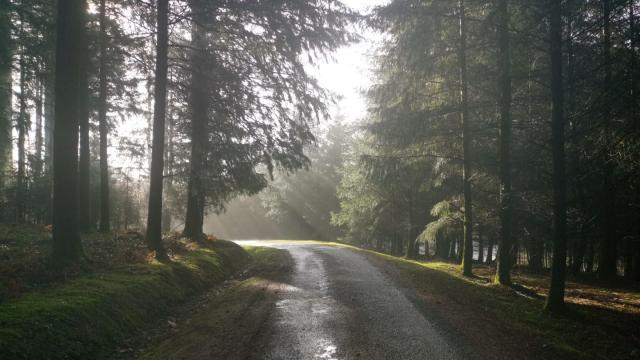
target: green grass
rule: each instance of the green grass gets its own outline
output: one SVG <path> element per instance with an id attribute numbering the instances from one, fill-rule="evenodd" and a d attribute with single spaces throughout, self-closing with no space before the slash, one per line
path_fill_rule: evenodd
<path id="1" fill-rule="evenodd" d="M 81 276 L 46 289 L 33 291 L 11 301 L 0 304 L 0 352 L 3 358 L 93 358 L 102 353 L 110 350 L 120 341 L 135 334 L 147 324 L 165 313 L 173 306 L 193 295 L 227 278 L 248 263 L 249 258 L 244 250 L 237 246 L 228 245 L 212 248 L 202 248 L 184 253 L 171 264 L 152 263 L 146 264 L 123 265 L 109 271 Z"/>

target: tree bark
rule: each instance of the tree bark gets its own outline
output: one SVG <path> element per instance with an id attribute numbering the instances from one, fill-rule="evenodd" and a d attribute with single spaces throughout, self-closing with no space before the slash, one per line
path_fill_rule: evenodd
<path id="1" fill-rule="evenodd" d="M 611 280 L 615 278 L 617 274 L 617 252 L 616 213 L 616 197 L 617 191 L 614 177 L 615 167 L 614 162 L 610 159 L 606 157 L 603 177 L 602 202 L 601 215 L 603 223 L 603 232 L 600 245 L 598 263 L 598 277 L 603 280 Z M 603 0 L 603 58 L 605 73 L 605 77 L 603 86 L 605 91 L 603 107 L 605 145 L 608 149 L 612 146 L 611 131 L 608 127 L 611 126 L 611 111 L 609 103 L 610 98 L 609 93 L 612 88 L 611 42 L 611 4 L 610 0 Z"/>
<path id="2" fill-rule="evenodd" d="M 192 121 L 191 126 L 191 145 L 190 174 L 188 186 L 187 208 L 183 235 L 193 240 L 200 240 L 203 233 L 204 209 L 205 196 L 202 181 L 204 161 L 206 157 L 206 149 L 208 113 L 207 104 L 207 83 L 205 71 L 205 64 L 206 30 L 202 27 L 206 20 L 202 0 L 190 0 L 193 17 L 192 24 L 191 95 L 190 101 Z"/>
<path id="3" fill-rule="evenodd" d="M 107 85 L 106 64 L 107 39 L 106 28 L 106 7 L 105 0 L 100 0 L 99 11 L 99 84 L 98 113 L 100 148 L 100 215 L 101 213 L 99 231 L 106 232 L 110 231 L 110 200 L 109 196 L 110 188 L 108 161 L 108 136 L 107 113 L 108 83 Z"/>
<path id="4" fill-rule="evenodd" d="M 78 100 L 79 112 L 79 143 L 80 147 L 79 152 L 78 181 L 78 204 L 79 226 L 80 231 L 85 232 L 91 230 L 90 203 L 90 159 L 89 128 L 89 103 L 88 68 L 89 60 L 88 51 L 84 51 L 80 60 L 82 64 L 80 71 L 80 91 Z M 88 43 L 85 35 L 82 40 L 84 49 L 88 49 Z"/>
<path id="5" fill-rule="evenodd" d="M 25 144 L 26 136 L 29 126 L 28 124 L 26 84 L 26 70 L 25 51 L 24 46 L 22 46 L 20 54 L 19 63 L 20 68 L 19 83 L 20 93 L 18 97 L 19 107 L 19 113 L 16 126 L 18 134 L 17 145 L 18 158 L 17 161 L 16 198 L 16 222 L 22 224 L 26 222 L 26 171 Z M 24 36 L 24 30 L 21 24 L 20 33 L 20 37 Z"/>
<path id="6" fill-rule="evenodd" d="M 0 0 L 0 189 L 4 188 L 5 180 L 8 174 L 11 161 L 11 105 L 12 89 L 11 66 L 12 62 L 11 39 L 11 25 L 9 0 Z M 5 215 L 0 213 L 0 220 Z"/>
<path id="7" fill-rule="evenodd" d="M 479 263 L 483 263 L 484 259 L 484 244 L 482 226 L 478 226 L 478 258 L 477 262 Z"/>
<path id="8" fill-rule="evenodd" d="M 498 20 L 498 32 L 499 66 L 500 71 L 499 80 L 499 99 L 500 131 L 499 141 L 500 167 L 500 207 L 499 211 L 500 221 L 500 233 L 497 259 L 496 282 L 507 285 L 511 283 L 511 274 L 513 247 L 512 231 L 512 198 L 511 161 L 510 157 L 511 149 L 511 99 L 512 95 L 511 88 L 511 62 L 509 32 L 509 15 L 508 0 L 498 0 L 497 4 Z"/>
<path id="9" fill-rule="evenodd" d="M 566 271 L 566 185 L 565 168 L 564 107 L 562 69 L 562 15 L 561 0 L 550 0 L 551 13 L 550 18 L 550 48 L 552 111 L 552 154 L 553 172 L 552 176 L 553 188 L 553 255 L 550 286 L 545 308 L 550 311 L 558 311 L 564 308 L 565 275 Z"/>
<path id="10" fill-rule="evenodd" d="M 77 209 L 78 124 L 79 110 L 78 102 L 81 62 L 82 54 L 87 51 L 82 48 L 82 34 L 85 30 L 85 19 L 84 14 L 85 0 L 58 1 L 57 10 L 57 43 L 56 47 L 55 112 L 56 123 L 53 142 L 54 170 L 53 180 L 54 184 L 53 215 L 53 244 L 52 257 L 55 264 L 60 265 L 65 265 L 78 261 L 82 255 L 82 246 L 78 232 Z"/>
<path id="11" fill-rule="evenodd" d="M 174 155 L 173 141 L 174 133 L 174 126 L 171 108 L 167 108 L 166 127 L 166 133 L 165 162 L 164 173 L 165 171 L 164 182 L 164 194 L 163 201 L 166 203 L 170 195 L 173 194 L 173 177 Z M 172 227 L 172 222 L 173 216 L 171 203 L 167 206 L 164 206 L 163 210 L 162 231 L 167 232 L 171 231 Z M 169 99 L 169 105 L 171 102 Z"/>
<path id="12" fill-rule="evenodd" d="M 41 178 L 43 166 L 43 133 L 43 85 L 39 74 L 35 85 L 36 87 L 36 92 L 34 100 L 36 120 L 36 128 L 34 150 L 34 159 L 35 157 L 33 172 L 35 178 Z"/>
<path id="13" fill-rule="evenodd" d="M 163 261 L 169 259 L 162 243 L 162 206 L 163 184 L 165 126 L 167 85 L 167 73 L 168 65 L 167 61 L 168 43 L 168 0 L 157 0 L 157 47 L 155 76 L 154 97 L 153 141 L 152 146 L 150 178 L 149 203 L 146 238 L 148 245 L 155 253 L 157 259 Z"/>
<path id="14" fill-rule="evenodd" d="M 487 253 L 485 263 L 487 264 L 491 264 L 493 261 L 494 246 L 494 242 L 493 237 L 490 237 L 489 239 L 489 243 L 487 247 Z"/>
<path id="15" fill-rule="evenodd" d="M 416 260 L 418 253 L 418 245 L 416 239 L 417 237 L 414 231 L 413 216 L 413 195 L 412 191 L 408 191 L 408 202 L 407 211 L 408 209 L 407 218 L 408 224 L 407 233 L 408 239 L 407 241 L 406 258 Z"/>
<path id="16" fill-rule="evenodd" d="M 471 151 L 471 136 L 468 105 L 468 88 L 467 65 L 467 29 L 464 0 L 459 0 L 459 37 L 458 62 L 460 77 L 460 99 L 463 148 L 463 186 L 464 208 L 464 225 L 463 232 L 464 240 L 463 245 L 462 268 L 464 276 L 472 276 L 473 252 L 473 211 L 471 187 L 471 161 L 470 157 Z"/>

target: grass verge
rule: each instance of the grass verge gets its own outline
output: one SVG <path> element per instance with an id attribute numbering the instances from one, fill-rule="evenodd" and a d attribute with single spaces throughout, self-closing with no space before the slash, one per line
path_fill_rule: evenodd
<path id="1" fill-rule="evenodd" d="M 146 345 L 142 353 L 133 357 L 145 359 L 197 359 L 202 358 L 234 360 L 234 359 L 259 358 L 263 344 L 255 343 L 256 334 L 265 330 L 265 325 L 277 299 L 285 284 L 286 277 L 294 263 L 287 251 L 272 248 L 244 247 L 252 255 L 253 261 L 246 279 L 239 281 L 221 293 L 211 298 L 202 309 L 177 319 L 175 327 L 154 342 Z"/>
<path id="2" fill-rule="evenodd" d="M 407 288 L 415 289 L 417 296 L 430 312 L 435 312 L 468 342 L 491 357 L 502 358 L 510 350 L 512 355 L 520 358 L 607 359 L 640 359 L 640 294 L 635 287 L 606 288 L 572 280 L 567 283 L 567 311 L 562 315 L 550 314 L 542 311 L 549 278 L 543 274 L 531 274 L 519 269 L 514 271 L 513 280 L 518 286 L 514 289 L 495 284 L 490 280 L 494 270 L 486 266 L 477 266 L 474 277 L 463 277 L 458 266 L 451 263 L 414 261 L 338 243 L 328 243 L 329 246 L 347 247 L 364 253 L 390 276 Z"/>
<path id="3" fill-rule="evenodd" d="M 245 250 L 229 242 L 219 241 L 207 248 L 200 248 L 178 254 L 171 264 L 154 263 L 122 265 L 106 271 L 80 276 L 48 288 L 32 291 L 16 299 L 0 304 L 0 353 L 4 359 L 21 358 L 37 359 L 72 358 L 96 358 L 112 349 L 119 341 L 136 333 L 150 321 L 159 317 L 173 306 L 227 278 L 248 264 L 250 258 Z"/>

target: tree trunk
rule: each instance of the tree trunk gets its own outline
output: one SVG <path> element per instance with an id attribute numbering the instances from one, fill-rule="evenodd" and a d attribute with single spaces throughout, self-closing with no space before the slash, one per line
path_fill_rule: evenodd
<path id="1" fill-rule="evenodd" d="M 550 39 L 551 86 L 552 102 L 552 154 L 553 172 L 552 176 L 553 188 L 553 258 L 551 272 L 551 280 L 545 309 L 552 311 L 560 311 L 564 306 L 564 299 L 566 264 L 566 193 L 565 160 L 564 117 L 564 108 L 562 70 L 562 17 L 561 0 L 551 0 Z"/>
<path id="2" fill-rule="evenodd" d="M 569 124 L 571 133 L 570 142 L 571 153 L 570 153 L 573 171 L 572 182 L 579 211 L 584 215 L 588 210 L 583 181 L 581 180 L 582 170 L 579 148 L 581 144 L 578 139 L 579 131 L 576 121 L 572 120 Z M 571 35 L 572 31 L 572 20 L 568 21 L 567 51 L 568 81 L 571 86 L 568 93 L 568 111 L 571 117 L 575 112 L 576 107 L 575 100 L 575 85 L 573 43 Z M 585 233 L 584 225 L 582 223 L 577 230 L 579 236 L 574 239 L 573 248 L 573 260 L 571 264 L 570 270 L 572 274 L 577 275 L 581 272 L 585 261 L 588 240 Z"/>
<path id="3" fill-rule="evenodd" d="M 172 115 L 171 108 L 167 108 L 168 114 L 166 118 L 167 128 L 166 130 L 167 136 L 165 152 L 165 166 L 164 189 L 164 202 L 166 203 L 168 198 L 173 194 L 173 175 L 174 153 L 173 145 L 174 129 L 173 119 Z M 163 207 L 162 232 L 168 232 L 172 230 L 172 207 L 170 203 L 169 205 Z"/>
<path id="4" fill-rule="evenodd" d="M 585 272 L 588 273 L 592 273 L 594 270 L 594 265 L 595 251 L 594 240 L 590 238 L 589 238 L 587 242 L 587 254 L 585 258 Z"/>
<path id="5" fill-rule="evenodd" d="M 99 84 L 98 113 L 100 148 L 100 215 L 101 213 L 99 231 L 106 232 L 110 231 L 110 200 L 109 196 L 110 188 L 108 162 L 108 136 L 107 113 L 108 83 L 107 85 L 106 64 L 107 39 L 106 28 L 106 7 L 105 0 L 100 0 L 99 11 Z"/>
<path id="6" fill-rule="evenodd" d="M 598 277 L 603 280 L 611 280 L 615 278 L 617 274 L 617 245 L 616 222 L 616 194 L 617 192 L 614 178 L 615 166 L 613 161 L 607 158 L 604 171 L 601 214 L 603 222 L 603 232 L 600 245 L 598 264 Z M 611 44 L 611 28 L 610 24 L 611 12 L 611 4 L 610 0 L 603 0 L 603 58 L 605 72 L 603 113 L 605 141 L 605 145 L 609 150 L 613 142 L 611 138 L 611 130 L 607 127 L 611 126 L 611 111 L 608 98 L 610 99 L 609 93 L 612 88 Z"/>
<path id="7" fill-rule="evenodd" d="M 205 196 L 202 181 L 202 172 L 206 155 L 207 125 L 208 119 L 207 96 L 207 82 L 205 72 L 205 66 L 206 31 L 202 25 L 206 20 L 201 0 L 191 0 L 190 4 L 193 16 L 192 23 L 191 95 L 190 103 L 192 120 L 191 125 L 191 146 L 190 173 L 188 187 L 187 208 L 183 235 L 193 240 L 200 240 L 203 233 L 204 207 Z"/>
<path id="8" fill-rule="evenodd" d="M 79 154 L 78 181 L 78 201 L 79 229 L 83 232 L 89 231 L 91 227 L 90 194 L 90 165 L 89 102 L 88 70 L 89 60 L 88 52 L 84 52 L 81 60 L 82 64 L 80 77 L 80 85 L 81 89 L 78 100 L 79 112 L 79 141 L 80 145 Z M 86 37 L 82 40 L 85 44 L 84 47 L 88 46 Z"/>
<path id="9" fill-rule="evenodd" d="M 630 41 L 631 54 L 629 67 L 630 71 L 630 104 L 631 110 L 630 110 L 632 119 L 637 123 L 638 119 L 637 114 L 637 96 L 638 92 L 637 85 L 637 75 L 636 71 L 637 61 L 636 54 L 637 50 L 636 19 L 634 8 L 635 0 L 629 0 L 629 19 Z"/>
<path id="10" fill-rule="evenodd" d="M 162 206 L 165 126 L 167 83 L 167 71 L 168 65 L 167 61 L 168 41 L 168 0 L 157 0 L 157 46 L 154 94 L 154 107 L 153 136 L 150 177 L 149 204 L 146 239 L 149 247 L 154 251 L 158 260 L 164 261 L 168 259 L 167 255 L 162 242 Z"/>
<path id="11" fill-rule="evenodd" d="M 11 106 L 12 88 L 11 67 L 12 63 L 11 44 L 11 31 L 10 8 L 8 0 L 0 0 L 0 189 L 4 189 L 5 180 L 9 172 L 9 168 L 11 164 L 11 140 L 12 136 L 11 131 Z M 0 213 L 0 220 L 6 214 Z"/>
<path id="12" fill-rule="evenodd" d="M 490 264 L 493 262 L 494 244 L 494 239 L 492 235 L 489 239 L 489 243 L 487 249 L 487 253 L 485 262 L 486 264 Z"/>
<path id="13" fill-rule="evenodd" d="M 55 108 L 54 104 L 55 98 L 55 77 L 52 70 L 48 70 L 44 80 L 44 171 L 50 174 L 54 170 L 52 169 L 53 157 L 53 136 L 54 128 Z M 56 65 L 53 64 L 48 64 L 52 67 Z"/>
<path id="14" fill-rule="evenodd" d="M 26 165 L 25 142 L 28 129 L 29 128 L 27 111 L 26 76 L 27 71 L 25 57 L 25 50 L 22 46 L 19 61 L 20 68 L 19 83 L 20 93 L 18 98 L 19 106 L 19 114 L 16 125 L 18 134 L 17 145 L 18 159 L 17 163 L 16 196 L 16 219 L 17 223 L 22 224 L 26 222 Z M 20 37 L 24 36 L 24 30 L 21 24 Z"/>
<path id="15" fill-rule="evenodd" d="M 413 195 L 410 190 L 408 193 L 408 204 L 407 208 L 408 212 L 407 217 L 408 222 L 407 237 L 408 237 L 407 241 L 406 258 L 416 260 L 418 253 L 416 238 L 414 233 L 413 216 Z"/>
<path id="16" fill-rule="evenodd" d="M 529 267 L 533 270 L 537 272 L 541 271 L 543 267 L 543 249 L 541 245 L 542 243 L 539 238 L 536 238 L 536 236 L 529 235 L 529 239 L 527 249 L 528 253 L 528 257 Z"/>
<path id="17" fill-rule="evenodd" d="M 46 174 L 53 174 L 53 135 L 55 124 L 55 109 L 54 105 L 55 97 L 55 77 L 53 74 L 53 69 L 49 69 L 44 79 L 44 163 L 43 169 Z M 46 208 L 44 216 L 44 221 L 48 224 L 52 224 L 53 208 L 53 181 L 48 183 L 50 186 L 49 196 L 46 200 Z M 53 68 L 56 65 L 52 62 L 46 66 Z"/>
<path id="18" fill-rule="evenodd" d="M 57 10 L 57 43 L 56 47 L 55 112 L 56 123 L 53 142 L 54 170 L 53 180 L 54 184 L 53 217 L 53 244 L 52 257 L 55 264 L 60 265 L 65 265 L 78 261 L 82 255 L 82 246 L 78 232 L 77 211 L 78 123 L 79 108 L 77 100 L 80 95 L 79 85 L 82 56 L 86 51 L 82 45 L 82 34 L 85 30 L 84 16 L 85 0 L 58 1 Z"/>
<path id="19" fill-rule="evenodd" d="M 511 283 L 511 272 L 513 247 L 512 230 L 512 216 L 511 161 L 510 157 L 511 149 L 511 96 L 511 63 L 509 33 L 509 15 L 508 0 L 498 0 L 497 6 L 498 16 L 498 31 L 499 65 L 500 72 L 499 81 L 500 134 L 499 138 L 500 170 L 500 207 L 499 211 L 500 221 L 500 233 L 497 259 L 496 282 L 507 285 Z"/>
<path id="20" fill-rule="evenodd" d="M 43 162 L 43 101 L 43 87 L 41 79 L 39 77 L 35 84 L 36 88 L 36 92 L 34 100 L 36 120 L 36 129 L 34 149 L 34 160 L 33 173 L 35 178 L 38 178 L 42 176 Z"/>
<path id="21" fill-rule="evenodd" d="M 457 240 L 455 237 L 447 236 L 450 238 L 449 247 L 449 253 L 448 258 L 453 261 L 454 260 L 456 259 L 456 248 Z"/>
<path id="22" fill-rule="evenodd" d="M 473 252 L 473 219 L 472 215 L 473 211 L 471 187 L 471 161 L 470 157 L 471 151 L 471 135 L 468 106 L 468 89 L 466 47 L 467 49 L 467 30 L 464 0 L 459 0 L 459 38 L 460 42 L 458 52 L 458 62 L 460 77 L 460 97 L 462 132 L 463 148 L 463 186 L 464 208 L 464 226 L 463 233 L 464 239 L 463 246 L 462 267 L 464 276 L 472 276 Z"/>
<path id="23" fill-rule="evenodd" d="M 624 238 L 624 277 L 627 279 L 632 279 L 633 271 L 633 239 L 630 235 Z"/>
<path id="24" fill-rule="evenodd" d="M 483 237 L 482 226 L 478 226 L 478 258 L 477 262 L 479 263 L 483 263 L 484 259 L 484 244 Z"/>
<path id="25" fill-rule="evenodd" d="M 633 243 L 632 244 L 632 272 L 631 276 L 634 281 L 640 281 L 640 238 L 636 237 Z"/>

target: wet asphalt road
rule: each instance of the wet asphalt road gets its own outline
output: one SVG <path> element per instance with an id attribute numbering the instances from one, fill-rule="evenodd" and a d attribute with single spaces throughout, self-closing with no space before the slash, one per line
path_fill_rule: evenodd
<path id="1" fill-rule="evenodd" d="M 288 250 L 295 261 L 295 267 L 289 282 L 284 286 L 267 326 L 256 341 L 257 348 L 254 357 L 264 359 L 461 359 L 453 344 L 447 341 L 445 334 L 426 318 L 391 280 L 363 256 L 349 249 L 307 244 L 299 245 L 255 241 L 238 243 L 259 246 L 271 246 Z"/>

